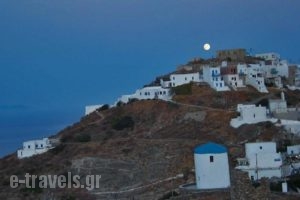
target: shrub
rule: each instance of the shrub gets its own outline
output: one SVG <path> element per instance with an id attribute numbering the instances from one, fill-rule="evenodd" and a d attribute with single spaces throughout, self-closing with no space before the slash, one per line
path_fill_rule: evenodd
<path id="1" fill-rule="evenodd" d="M 109 105 L 107 104 L 106 104 L 102 106 L 97 110 L 99 111 L 103 111 L 109 109 Z"/>
<path id="2" fill-rule="evenodd" d="M 75 141 L 78 142 L 87 142 L 91 141 L 91 136 L 88 134 L 84 133 L 80 133 L 80 134 L 76 136 Z"/>
<path id="3" fill-rule="evenodd" d="M 190 84 L 186 84 L 182 85 L 172 88 L 172 92 L 176 94 L 177 95 L 191 95 L 192 93 L 192 83 L 188 83 Z"/>
<path id="4" fill-rule="evenodd" d="M 113 129 L 118 130 L 122 130 L 127 128 L 131 128 L 131 130 L 134 126 L 134 122 L 131 116 L 125 116 L 123 117 L 114 119 L 112 123 L 112 125 Z"/>

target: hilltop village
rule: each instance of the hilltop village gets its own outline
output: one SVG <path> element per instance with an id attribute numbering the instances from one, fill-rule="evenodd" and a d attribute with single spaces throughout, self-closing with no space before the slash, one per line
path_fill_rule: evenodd
<path id="1" fill-rule="evenodd" d="M 246 131 L 247 136 L 234 136 L 223 133 L 222 137 L 232 137 L 230 142 L 214 138 L 213 136 L 206 136 L 210 141 L 195 145 L 193 149 L 193 170 L 188 170 L 187 174 L 193 173 L 193 179 L 184 173 L 178 173 L 171 177 L 142 186 L 111 192 L 100 191 L 94 194 L 102 196 L 115 194 L 120 196 L 147 188 L 165 182 L 178 182 L 176 192 L 167 195 L 193 194 L 205 194 L 203 199 L 215 198 L 209 197 L 210 191 L 224 193 L 224 199 L 240 199 L 243 194 L 245 199 L 260 199 L 260 195 L 272 195 L 269 189 L 264 189 L 269 192 L 260 191 L 253 189 L 267 180 L 269 188 L 278 193 L 296 195 L 295 199 L 299 198 L 300 188 L 299 180 L 300 172 L 300 141 L 295 139 L 300 138 L 300 114 L 298 101 L 290 101 L 292 93 L 300 90 L 300 65 L 292 64 L 281 58 L 279 54 L 271 52 L 253 55 L 248 55 L 245 49 L 230 49 L 216 51 L 216 57 L 207 60 L 198 58 L 178 67 L 174 72 L 158 77 L 151 83 L 137 90 L 132 94 L 123 95 L 112 105 L 103 104 L 86 106 L 83 121 L 93 119 L 94 121 L 68 128 L 59 135 L 68 135 L 60 139 L 63 143 L 69 139 L 72 143 L 70 133 L 76 133 L 80 130 L 85 130 L 85 126 L 92 130 L 94 126 L 105 123 L 105 115 L 107 110 L 121 108 L 127 105 L 131 109 L 129 113 L 138 113 L 146 118 L 132 131 L 126 131 L 147 134 L 141 140 L 143 141 L 147 139 L 155 140 L 155 133 L 166 134 L 162 129 L 174 123 L 178 126 L 183 126 L 189 120 L 205 124 L 200 128 L 196 125 L 198 131 L 209 127 L 210 132 L 231 130 L 241 132 L 251 126 L 253 131 Z M 165 116 L 161 118 L 158 124 L 149 124 L 150 130 L 146 131 L 145 123 L 149 120 L 143 111 L 148 105 L 152 105 L 154 99 L 160 102 L 166 102 L 167 107 L 176 108 L 183 105 L 187 109 L 200 109 L 200 111 L 184 113 L 181 121 L 177 118 L 181 115 L 172 110 L 173 115 L 177 115 L 171 123 Z M 24 142 L 22 149 L 18 150 L 17 157 L 22 160 L 36 155 L 55 150 L 58 142 L 56 138 L 43 139 Z M 209 93 L 220 97 L 221 102 L 226 100 L 225 92 L 230 92 L 232 102 L 223 106 L 214 107 L 213 104 L 207 105 L 199 103 L 193 103 L 193 96 L 189 95 L 193 89 L 205 93 L 210 88 Z M 129 116 L 125 116 L 120 126 L 128 125 L 129 130 L 134 126 Z M 259 140 L 262 135 L 261 127 L 272 129 L 267 139 Z M 92 166 L 97 161 L 85 161 L 73 163 L 71 167 L 86 165 Z M 165 132 L 173 132 L 172 137 L 176 137 L 174 132 L 182 136 L 187 128 L 177 128 Z M 249 102 L 239 101 L 240 95 L 253 94 Z M 279 147 L 278 143 L 285 141 L 284 137 L 296 138 L 291 142 Z M 161 109 L 154 107 L 157 112 L 163 112 L 166 108 L 162 105 L 155 105 Z M 254 186 L 245 189 L 243 185 L 248 181 Z M 244 190 L 251 191 L 255 197 L 250 197 L 248 193 L 242 194 Z M 222 125 L 216 126 L 215 123 L 222 123 L 227 122 L 226 127 Z M 212 118 L 214 122 L 203 122 L 207 118 Z M 113 127 L 119 118 L 113 117 Z M 243 176 L 238 173 L 246 173 L 247 180 Z M 241 152 L 236 150 L 237 146 L 242 148 Z M 134 107 L 132 103 L 137 103 L 138 109 Z M 203 110 L 207 110 L 213 112 L 208 114 Z M 217 117 L 222 117 L 219 121 L 215 122 Z M 254 134 L 255 141 L 249 137 Z M 124 130 L 116 126 L 115 130 Z M 190 145 L 197 141 L 188 141 Z M 185 178 L 182 183 L 178 180 Z M 168 113 L 159 113 L 160 116 Z M 177 167 L 174 171 L 179 172 Z M 239 137 L 246 139 L 235 139 Z M 119 111 L 114 111 L 119 115 Z M 197 195 L 195 199 L 200 199 Z M 236 145 L 233 141 L 237 141 Z"/>

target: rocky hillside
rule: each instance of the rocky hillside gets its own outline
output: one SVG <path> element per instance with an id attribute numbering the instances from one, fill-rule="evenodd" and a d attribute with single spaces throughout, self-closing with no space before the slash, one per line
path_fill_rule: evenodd
<path id="1" fill-rule="evenodd" d="M 290 136 L 282 130 L 269 123 L 261 123 L 257 125 L 245 125 L 237 129 L 232 129 L 229 125 L 230 119 L 238 114 L 234 110 L 237 103 L 248 102 L 258 103 L 269 97 L 277 97 L 281 91 L 274 89 L 270 89 L 271 93 L 265 96 L 249 88 L 243 91 L 234 92 L 230 91 L 218 93 L 204 85 L 190 85 L 188 94 L 178 94 L 173 97 L 174 102 L 166 102 L 158 100 L 149 100 L 137 101 L 114 108 L 99 110 L 83 118 L 77 123 L 64 129 L 55 136 L 62 142 L 53 149 L 43 154 L 20 160 L 15 155 L 10 155 L 0 160 L 0 199 L 117 199 L 216 199 L 256 199 L 260 194 L 265 199 L 296 199 L 300 197 L 284 196 L 270 192 L 268 186 L 255 188 L 245 178 L 244 174 L 240 174 L 232 170 L 235 179 L 232 183 L 233 187 L 229 190 L 209 192 L 203 192 L 199 194 L 191 194 L 183 192 L 178 189 L 179 185 L 194 182 L 193 148 L 197 145 L 210 141 L 226 145 L 229 150 L 231 167 L 235 167 L 235 158 L 243 155 L 243 144 L 248 141 L 268 141 L 272 140 L 278 142 L 279 148 L 283 149 L 285 144 L 289 142 Z M 43 189 L 39 188 L 31 189 L 26 188 L 22 185 L 16 189 L 10 188 L 10 175 L 16 175 L 23 178 L 26 173 L 39 175 L 48 174 L 65 175 L 69 172 L 83 176 L 91 174 L 101 175 L 100 188 L 89 191 L 85 189 Z M 300 93 L 288 92 L 286 96 L 289 102 L 294 105 L 299 101 Z M 239 180 L 245 180 L 242 187 Z M 246 192 L 251 191 L 252 196 Z"/>

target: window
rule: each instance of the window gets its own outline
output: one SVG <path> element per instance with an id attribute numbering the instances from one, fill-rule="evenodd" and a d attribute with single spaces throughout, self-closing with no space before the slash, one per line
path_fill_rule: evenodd
<path id="1" fill-rule="evenodd" d="M 192 77 L 192 80 L 194 80 L 194 77 Z"/>
<path id="2" fill-rule="evenodd" d="M 30 149 L 30 145 L 28 145 L 28 149 Z"/>
<path id="3" fill-rule="evenodd" d="M 146 95 L 144 96 L 147 96 L 147 92 L 143 93 Z"/>
<path id="4" fill-rule="evenodd" d="M 41 144 L 41 148 L 43 148 L 43 144 Z"/>
<path id="5" fill-rule="evenodd" d="M 38 148 L 38 144 L 36 144 L 36 148 Z"/>
<path id="6" fill-rule="evenodd" d="M 210 162 L 214 162 L 214 157 L 212 156 L 210 156 Z"/>
<path id="7" fill-rule="evenodd" d="M 261 149 L 262 149 L 262 146 L 258 147 Z"/>
<path id="8" fill-rule="evenodd" d="M 173 80 L 175 80 L 175 77 L 173 77 Z"/>
<path id="9" fill-rule="evenodd" d="M 166 93 L 166 91 L 163 91 L 164 96 Z"/>
<path id="10" fill-rule="evenodd" d="M 162 91 L 160 91 L 160 95 L 162 95 Z"/>
<path id="11" fill-rule="evenodd" d="M 185 79 L 186 80 L 187 80 L 186 76 Z"/>

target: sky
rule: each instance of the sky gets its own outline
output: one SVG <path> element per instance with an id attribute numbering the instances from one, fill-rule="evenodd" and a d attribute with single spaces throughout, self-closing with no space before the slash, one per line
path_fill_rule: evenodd
<path id="1" fill-rule="evenodd" d="M 253 53 L 276 52 L 291 62 L 300 63 L 300 25 L 298 20 L 300 16 L 300 0 L 197 0 L 91 0 L 0 0 L 0 64 L 1 70 L 0 77 L 0 146 L 17 138 L 25 139 L 55 133 L 60 129 L 79 120 L 84 113 L 84 106 L 91 104 L 112 104 L 120 95 L 133 93 L 137 89 L 150 82 L 157 76 L 173 71 L 176 67 L 196 57 L 202 57 L 206 58 L 214 56 L 216 50 L 231 48 L 244 48 Z M 202 47 L 207 42 L 211 44 L 211 51 L 205 52 Z"/>

